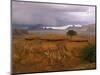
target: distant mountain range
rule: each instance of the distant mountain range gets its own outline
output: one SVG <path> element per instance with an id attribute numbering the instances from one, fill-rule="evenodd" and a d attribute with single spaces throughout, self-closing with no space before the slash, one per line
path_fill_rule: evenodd
<path id="1" fill-rule="evenodd" d="M 44 26 L 47 26 L 42 24 L 28 25 L 18 24 L 13 24 L 12 27 L 14 29 L 21 29 L 34 30 L 43 29 Z"/>
<path id="2" fill-rule="evenodd" d="M 22 34 L 27 34 L 29 30 L 29 32 L 36 30 L 37 31 L 43 30 L 47 30 L 50 31 L 48 30 L 52 31 L 50 30 L 54 31 L 58 31 L 61 29 L 54 29 L 53 27 L 47 28 L 43 28 L 48 26 L 46 25 L 41 24 L 31 25 L 19 25 L 13 24 L 15 25 L 12 25 L 13 34 L 19 35 Z M 80 34 L 85 34 L 89 35 L 87 34 L 95 35 L 95 24 L 90 24 L 88 25 L 84 25 L 81 27 L 74 27 L 76 26 L 72 27 L 68 27 L 67 30 L 66 28 L 64 32 L 70 30 L 74 30 L 78 32 Z M 64 27 L 63 25 L 62 27 Z M 66 24 L 66 26 L 67 26 L 67 25 Z M 58 28 L 58 27 L 57 26 L 57 28 Z M 60 27 L 59 26 L 59 28 L 60 28 Z"/>
<path id="3" fill-rule="evenodd" d="M 29 31 L 36 30 L 57 30 L 56 28 L 60 28 L 61 27 L 57 27 L 54 29 L 54 27 L 48 27 L 48 25 L 39 24 L 31 25 L 25 25 L 13 24 L 12 27 L 14 29 L 18 29 L 31 30 Z M 74 30 L 78 32 L 85 32 L 95 34 L 95 24 L 90 24 L 88 25 L 82 25 L 82 27 L 77 27 L 73 26 L 75 27 L 70 27 L 66 28 L 66 31 L 70 30 Z M 60 26 L 63 28 L 64 28 L 64 26 Z M 49 28 L 44 28 L 47 27 Z M 58 29 L 58 31 L 59 30 L 61 29 Z M 49 24 L 49 26 L 50 26 L 50 25 Z M 67 26 L 67 25 L 66 24 L 66 26 Z"/>

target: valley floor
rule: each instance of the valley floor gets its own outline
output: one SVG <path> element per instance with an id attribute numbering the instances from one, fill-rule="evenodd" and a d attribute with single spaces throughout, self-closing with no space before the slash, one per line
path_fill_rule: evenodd
<path id="1" fill-rule="evenodd" d="M 94 69 L 96 68 L 96 64 L 94 61 L 93 63 L 85 62 L 81 61 L 80 54 L 81 50 L 90 43 L 96 44 L 95 43 L 95 37 L 93 36 L 89 38 L 90 37 L 85 36 L 81 36 L 77 35 L 78 36 L 73 36 L 72 40 L 69 36 L 58 34 L 50 34 L 39 36 L 36 34 L 30 34 L 32 35 L 27 35 L 23 37 L 20 37 L 14 36 L 12 42 L 12 69 L 13 73 L 18 73 L 35 72 L 39 72 L 56 71 L 71 70 L 90 69 Z"/>

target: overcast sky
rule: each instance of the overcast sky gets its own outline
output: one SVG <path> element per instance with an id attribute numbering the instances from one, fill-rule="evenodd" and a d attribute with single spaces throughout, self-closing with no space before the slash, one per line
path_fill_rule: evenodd
<path id="1" fill-rule="evenodd" d="M 72 5 L 68 5 L 52 4 L 39 3 L 23 2 L 19 2 L 13 1 L 12 4 L 12 23 L 15 24 L 23 24 L 28 25 L 43 24 L 50 26 L 61 26 L 71 24 L 79 24 L 84 25 L 91 24 L 95 23 L 95 7 L 93 6 L 86 6 Z"/>

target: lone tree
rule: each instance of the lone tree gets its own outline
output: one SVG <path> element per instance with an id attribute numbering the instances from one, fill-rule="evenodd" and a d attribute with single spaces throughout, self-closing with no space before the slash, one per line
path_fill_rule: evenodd
<path id="1" fill-rule="evenodd" d="M 77 35 L 77 32 L 73 30 L 69 30 L 67 33 L 67 35 L 69 35 L 72 39 L 72 35 L 73 36 Z"/>

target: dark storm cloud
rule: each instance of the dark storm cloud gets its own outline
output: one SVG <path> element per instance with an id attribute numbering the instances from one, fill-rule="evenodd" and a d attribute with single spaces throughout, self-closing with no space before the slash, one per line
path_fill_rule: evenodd
<path id="1" fill-rule="evenodd" d="M 69 5 L 65 5 L 51 4 L 37 3 L 23 2 L 19 2 L 13 1 L 12 4 L 12 23 L 17 24 L 27 24 L 29 25 L 42 24 L 55 26 L 59 25 L 74 24 L 91 24 L 95 22 L 95 7 L 91 6 L 85 6 Z"/>

